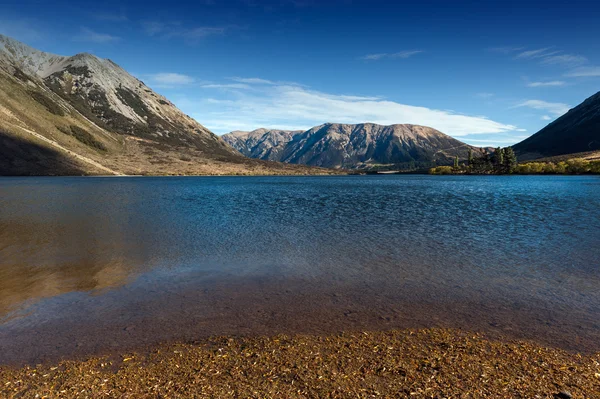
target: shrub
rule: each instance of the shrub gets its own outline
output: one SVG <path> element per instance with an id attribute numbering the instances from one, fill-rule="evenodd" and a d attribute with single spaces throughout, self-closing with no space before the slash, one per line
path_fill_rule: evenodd
<path id="1" fill-rule="evenodd" d="M 32 80 L 20 69 L 19 68 L 15 68 L 13 75 L 14 76 L 18 79 L 24 82 L 28 82 Z"/>
<path id="2" fill-rule="evenodd" d="M 57 127 L 58 130 L 73 137 L 82 143 L 90 147 L 103 151 L 108 151 L 104 144 L 97 140 L 88 132 L 84 129 L 76 125 L 72 125 L 68 127 Z"/>
<path id="3" fill-rule="evenodd" d="M 586 160 L 578 158 L 574 158 L 576 159 L 571 159 L 567 160 L 567 171 L 570 173 L 576 174 L 585 173 L 589 172 L 590 168 L 590 162 Z"/>
<path id="4" fill-rule="evenodd" d="M 563 174 L 565 174 L 567 171 L 567 163 L 563 161 L 562 161 L 557 164 L 556 165 L 556 173 Z"/>
<path id="5" fill-rule="evenodd" d="M 534 162 L 536 163 L 530 163 L 530 173 L 537 174 L 543 173 L 545 164 L 544 163 L 540 163 Z"/>
<path id="6" fill-rule="evenodd" d="M 40 92 L 35 91 L 28 92 L 32 98 L 40 104 L 44 106 L 50 113 L 60 116 L 64 116 L 65 114 L 62 108 L 55 102 Z"/>
<path id="7" fill-rule="evenodd" d="M 556 172 L 557 166 L 553 163 L 550 162 L 548 163 L 543 164 L 542 171 L 543 173 L 548 174 L 554 174 L 558 172 Z"/>
<path id="8" fill-rule="evenodd" d="M 440 166 L 430 169 L 429 173 L 431 174 L 438 175 L 446 175 L 451 174 L 454 172 L 454 168 L 450 166 Z"/>

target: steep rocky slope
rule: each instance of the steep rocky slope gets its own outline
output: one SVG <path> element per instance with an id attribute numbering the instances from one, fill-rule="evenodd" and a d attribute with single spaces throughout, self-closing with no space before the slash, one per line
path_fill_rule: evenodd
<path id="1" fill-rule="evenodd" d="M 247 157 L 275 161 L 281 161 L 285 149 L 288 143 L 293 140 L 295 136 L 304 132 L 302 131 L 291 131 L 261 128 L 250 132 L 242 131 L 235 131 L 222 136 L 227 143 Z"/>
<path id="2" fill-rule="evenodd" d="M 158 94 L 113 62 L 85 53 L 67 57 L 43 52 L 0 34 L 0 141 L 5 144 L 0 151 L 0 174 L 229 174 L 311 173 L 315 171 L 247 159 L 202 125 L 183 113 L 164 97 Z"/>
<path id="3" fill-rule="evenodd" d="M 469 147 L 477 154 L 481 150 L 473 147 L 429 127 L 413 125 L 397 125 L 385 126 L 369 123 L 355 125 L 328 123 L 313 128 L 305 132 L 290 132 L 261 129 L 250 132 L 233 132 L 223 136 L 225 140 L 245 155 L 262 159 L 271 159 L 294 164 L 302 164 L 334 168 L 381 168 L 418 169 L 443 164 L 450 164 L 457 155 L 461 159 L 467 159 Z"/>
<path id="4" fill-rule="evenodd" d="M 570 110 L 565 114 L 532 136 L 514 146 L 520 160 L 526 160 L 554 156 L 600 150 L 600 91 L 576 107 Z"/>

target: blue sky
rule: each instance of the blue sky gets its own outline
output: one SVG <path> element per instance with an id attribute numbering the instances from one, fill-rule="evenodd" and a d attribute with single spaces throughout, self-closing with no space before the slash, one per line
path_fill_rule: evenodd
<path id="1" fill-rule="evenodd" d="M 0 5 L 0 32 L 40 49 L 64 55 L 86 52 L 112 59 L 179 106 L 185 112 L 218 134 L 234 130 L 250 130 L 261 127 L 303 129 L 326 122 L 414 123 L 431 126 L 473 145 L 510 145 L 529 136 L 600 89 L 600 7 L 592 1 L 421 1 L 412 3 L 352 0 L 241 0 L 235 1 L 199 0 L 191 4 L 172 2 L 99 2 L 92 6 L 55 2 L 7 0 Z"/>

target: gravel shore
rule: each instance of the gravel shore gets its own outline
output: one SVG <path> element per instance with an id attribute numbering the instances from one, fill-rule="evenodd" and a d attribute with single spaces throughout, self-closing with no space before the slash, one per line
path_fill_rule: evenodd
<path id="1" fill-rule="evenodd" d="M 447 329 L 351 333 L 326 336 L 286 336 L 242 338 L 220 337 L 192 343 L 163 345 L 145 353 L 130 353 L 124 355 L 20 368 L 0 367 L 0 398 L 307 398 L 365 398 L 369 397 L 454 398 L 600 398 L 600 354 L 582 356 L 556 349 L 546 348 L 527 342 L 504 342 L 488 339 L 479 334 Z"/>

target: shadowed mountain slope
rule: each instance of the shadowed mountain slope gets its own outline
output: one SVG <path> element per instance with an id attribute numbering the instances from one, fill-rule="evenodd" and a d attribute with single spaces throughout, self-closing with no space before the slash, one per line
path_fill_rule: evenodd
<path id="1" fill-rule="evenodd" d="M 70 163 L 78 164 L 77 174 L 289 174 L 326 173 L 326 171 L 259 161 L 245 158 L 216 135 L 182 112 L 171 102 L 128 73 L 114 62 L 85 53 L 67 57 L 43 52 L 0 34 L 0 131 L 11 140 L 17 140 L 22 150 L 1 161 L 3 165 L 19 165 L 20 174 L 65 174 L 65 169 L 55 167 L 56 163 L 50 154 L 59 154 Z M 33 159 L 27 153 L 26 148 L 39 148 L 36 157 L 40 159 L 28 169 L 27 161 Z"/>
<path id="2" fill-rule="evenodd" d="M 600 92 L 598 92 L 535 134 L 514 146 L 520 160 L 525 160 L 600 150 Z"/>

